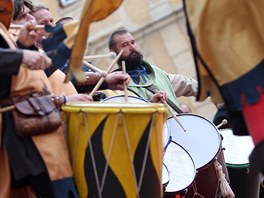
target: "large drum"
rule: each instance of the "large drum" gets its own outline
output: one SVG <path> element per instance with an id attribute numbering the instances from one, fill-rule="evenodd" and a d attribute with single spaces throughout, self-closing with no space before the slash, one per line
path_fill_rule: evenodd
<path id="1" fill-rule="evenodd" d="M 63 111 L 66 112 L 66 116 L 68 121 L 68 139 L 75 180 L 80 197 L 162 197 L 162 187 L 161 182 L 163 150 L 162 149 L 162 133 L 163 125 L 167 117 L 166 109 L 164 105 L 160 104 L 142 103 L 135 104 L 129 103 L 93 103 L 89 104 L 79 103 L 71 103 L 63 107 Z"/>
<path id="2" fill-rule="evenodd" d="M 215 125 L 211 122 L 205 118 L 194 114 L 187 113 L 177 115 L 178 120 L 182 124 L 186 131 L 183 130 L 174 118 L 169 118 L 166 123 L 168 133 L 172 140 L 181 145 L 189 153 L 193 160 L 197 173 L 195 180 L 192 185 L 192 188 L 188 190 L 186 197 L 192 197 L 195 195 L 199 197 L 213 198 L 221 196 L 220 185 L 216 168 L 215 167 L 215 162 L 217 161 L 222 165 L 223 171 L 226 177 L 227 181 L 229 181 L 228 173 L 226 167 L 221 144 L 221 137 L 219 132 Z"/>
<path id="3" fill-rule="evenodd" d="M 230 185 L 236 197 L 241 198 L 259 198 L 260 188 L 260 175 L 253 175 L 249 174 L 249 156 L 252 151 L 254 147 L 254 144 L 250 136 L 238 136 L 234 135 L 232 129 L 223 129 L 219 131 L 223 137 L 222 146 L 223 144 L 225 160 L 229 174 L 230 180 Z"/>
<path id="4" fill-rule="evenodd" d="M 165 185 L 164 190 L 164 198 L 184 197 L 194 180 L 195 179 L 196 171 L 194 163 L 191 157 L 186 151 L 184 148 L 183 148 L 178 144 L 172 141 L 170 141 L 167 145 L 164 154 L 163 162 L 166 167 L 167 167 L 169 180 L 167 184 Z M 165 177 L 166 179 L 167 174 L 166 173 L 166 169 L 164 169 L 163 172 L 163 177 Z"/>

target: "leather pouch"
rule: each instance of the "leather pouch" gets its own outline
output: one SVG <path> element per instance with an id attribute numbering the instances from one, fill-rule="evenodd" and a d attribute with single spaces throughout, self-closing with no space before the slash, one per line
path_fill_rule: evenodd
<path id="1" fill-rule="evenodd" d="M 45 96 L 37 94 L 32 94 L 32 96 L 27 98 L 20 101 L 21 97 L 16 97 L 12 98 L 14 104 L 16 108 L 12 111 L 13 113 L 13 119 L 17 134 L 21 136 L 30 136 L 43 134 L 47 133 L 52 132 L 58 128 L 61 124 L 61 116 L 59 110 L 57 109 L 50 96 Z"/>

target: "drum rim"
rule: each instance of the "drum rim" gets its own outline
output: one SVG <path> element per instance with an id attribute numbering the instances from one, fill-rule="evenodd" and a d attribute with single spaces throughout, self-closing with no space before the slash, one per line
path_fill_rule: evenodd
<path id="1" fill-rule="evenodd" d="M 78 113 L 82 112 L 87 113 L 116 113 L 120 112 L 129 113 L 135 113 L 133 114 L 140 113 L 150 113 L 159 112 L 166 113 L 167 109 L 164 104 L 158 103 L 122 103 L 118 102 L 114 103 L 107 103 L 95 102 L 91 103 L 83 102 L 71 102 L 64 105 L 63 105 L 61 109 L 65 112 L 74 113 Z"/>
<path id="2" fill-rule="evenodd" d="M 227 163 L 226 161 L 226 166 L 229 168 L 234 168 L 238 169 L 249 168 L 250 164 L 249 163 L 241 164 L 237 164 Z"/>
<path id="3" fill-rule="evenodd" d="M 170 180 L 169 171 L 165 163 L 163 161 L 162 164 L 165 168 L 167 172 L 168 176 L 168 182 L 167 180 L 164 184 L 163 182 L 162 185 L 167 185 L 168 184 Z M 161 181 L 162 181 L 162 180 L 161 179 Z"/>
<path id="4" fill-rule="evenodd" d="M 197 176 L 197 169 L 196 169 L 194 161 L 189 152 L 183 147 L 178 143 L 172 140 L 171 140 L 168 145 L 171 143 L 174 143 L 180 147 L 187 153 L 190 158 L 194 168 L 194 173 L 195 173 L 192 181 L 191 181 L 189 185 L 188 185 L 184 188 L 180 190 L 176 191 L 166 191 L 166 187 L 164 193 L 164 194 L 169 193 L 174 193 L 179 192 L 183 190 L 187 189 L 194 183 L 195 179 Z M 163 161 L 164 165 L 167 165 L 164 163 Z M 169 185 L 170 180 L 168 183 Z M 170 178 L 170 175 L 169 176 Z"/>

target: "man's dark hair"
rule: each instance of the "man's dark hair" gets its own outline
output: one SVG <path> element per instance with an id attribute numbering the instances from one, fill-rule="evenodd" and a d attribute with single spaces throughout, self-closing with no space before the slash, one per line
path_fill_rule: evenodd
<path id="1" fill-rule="evenodd" d="M 115 48 L 114 36 L 115 37 L 117 35 L 121 35 L 127 33 L 128 33 L 128 31 L 124 29 L 120 29 L 122 30 L 118 30 L 116 31 L 111 34 L 108 40 L 108 46 L 109 50 L 111 50 Z"/>
<path id="2" fill-rule="evenodd" d="M 17 20 L 16 19 L 19 15 L 20 14 L 24 11 L 24 5 L 30 9 L 31 11 L 33 8 L 33 3 L 29 0 L 14 0 L 14 9 L 13 20 Z"/>

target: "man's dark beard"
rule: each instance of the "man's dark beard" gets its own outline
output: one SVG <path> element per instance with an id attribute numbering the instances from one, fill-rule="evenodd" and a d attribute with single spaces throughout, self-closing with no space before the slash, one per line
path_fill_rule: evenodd
<path id="1" fill-rule="evenodd" d="M 125 61 L 126 66 L 126 70 L 128 71 L 130 70 L 134 70 L 142 63 L 143 55 L 139 52 L 134 52 L 132 53 L 128 56 L 127 57 L 121 56 L 117 62 L 120 67 L 121 67 L 122 63 L 122 61 Z"/>

